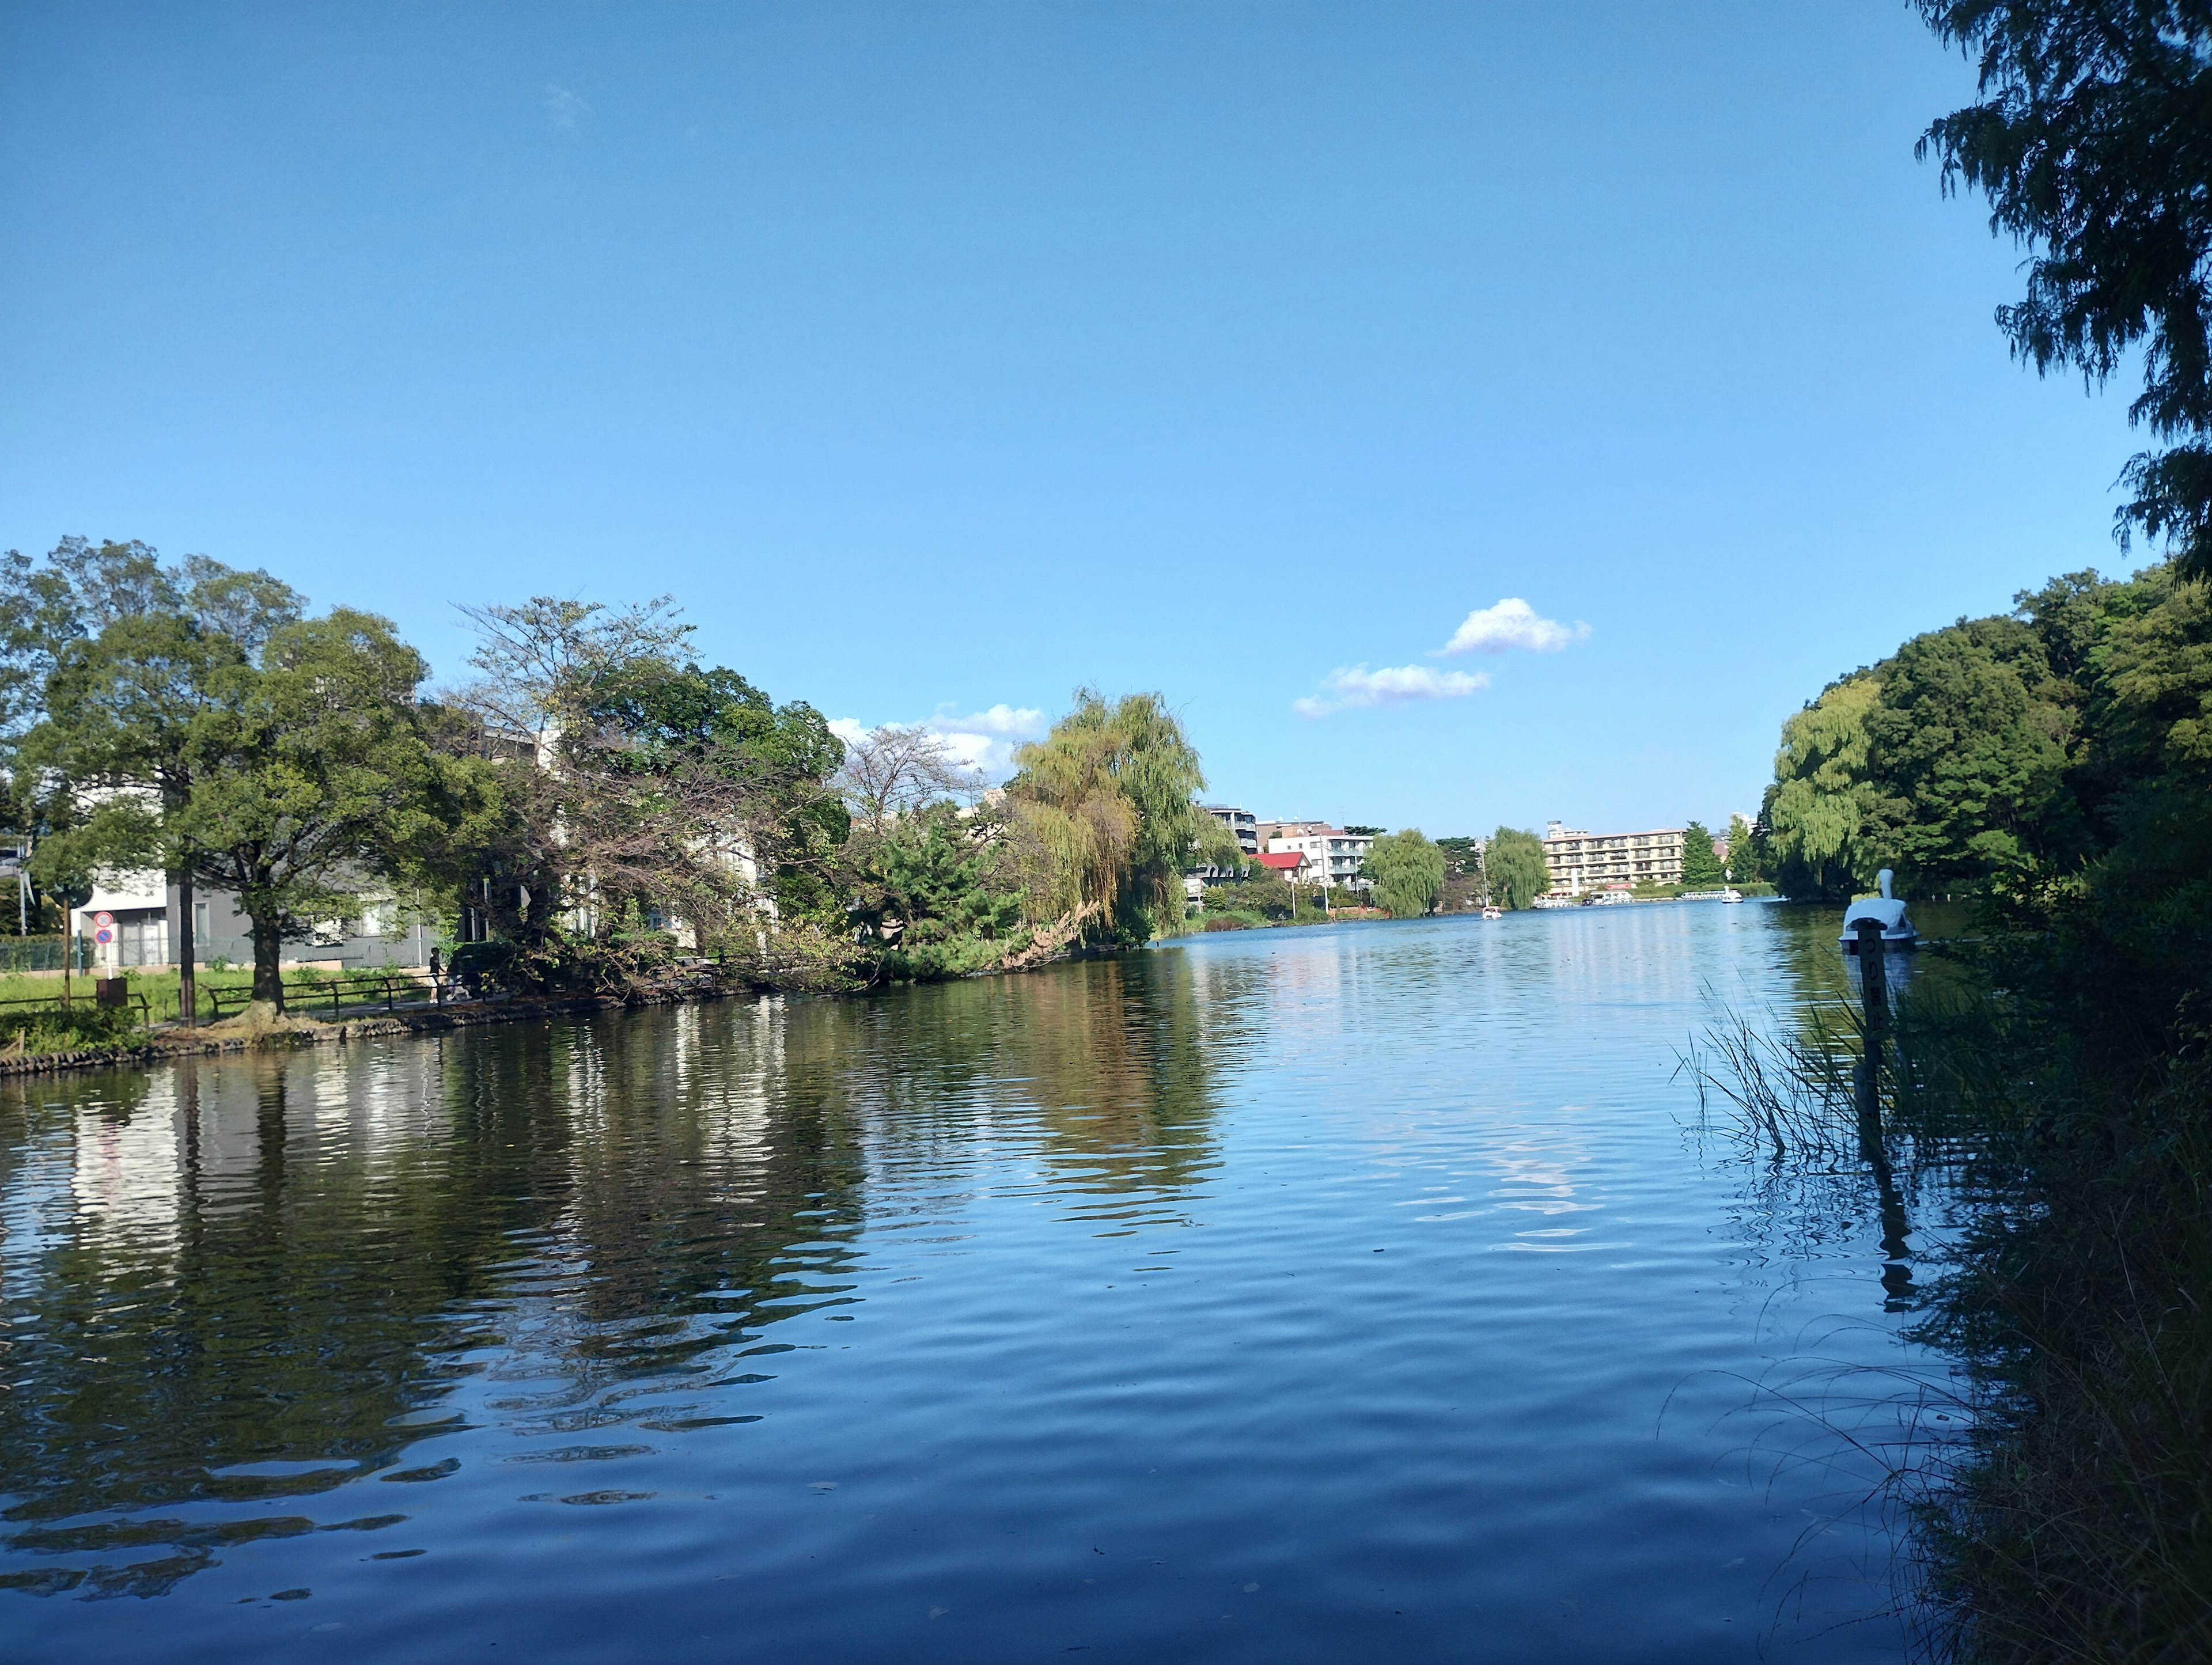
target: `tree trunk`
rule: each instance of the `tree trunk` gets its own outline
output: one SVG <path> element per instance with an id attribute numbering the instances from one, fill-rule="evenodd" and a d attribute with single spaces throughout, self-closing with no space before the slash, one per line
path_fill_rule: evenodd
<path id="1" fill-rule="evenodd" d="M 283 993 L 281 981 L 281 937 L 276 918 L 256 914 L 252 915 L 254 966 L 252 998 L 256 1004 L 269 1003 L 278 1014 L 283 1011 Z"/>
<path id="2" fill-rule="evenodd" d="M 195 961 L 197 951 L 194 925 L 194 884 L 189 866 L 180 875 L 179 882 L 179 949 L 180 1017 L 185 1028 L 197 1027 Z"/>

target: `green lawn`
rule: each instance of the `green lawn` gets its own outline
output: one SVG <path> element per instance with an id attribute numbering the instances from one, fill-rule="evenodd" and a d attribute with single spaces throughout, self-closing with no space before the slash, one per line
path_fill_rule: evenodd
<path id="1" fill-rule="evenodd" d="M 283 976 L 288 1006 L 311 1016 L 329 1014 L 328 995 L 321 993 L 336 982 L 373 982 L 386 974 L 381 970 L 340 974 L 288 968 Z M 145 996 L 154 1022 L 172 1021 L 179 1016 L 179 974 L 173 969 L 128 969 L 123 973 L 133 999 L 131 1010 L 137 1012 L 136 997 Z M 58 1001 L 64 993 L 64 981 L 59 975 L 0 975 L 0 1015 L 12 1010 L 4 1002 L 27 1000 Z M 201 969 L 197 975 L 203 1020 L 207 1018 L 209 990 L 235 995 L 250 989 L 252 974 L 246 967 L 222 970 Z M 73 1000 L 89 1006 L 94 1000 L 94 977 L 77 975 L 70 983 Z M 361 1000 L 348 998 L 342 1007 L 348 1015 L 363 1010 Z M 222 1007 L 227 1013 L 235 1010 L 235 1001 L 226 999 Z"/>

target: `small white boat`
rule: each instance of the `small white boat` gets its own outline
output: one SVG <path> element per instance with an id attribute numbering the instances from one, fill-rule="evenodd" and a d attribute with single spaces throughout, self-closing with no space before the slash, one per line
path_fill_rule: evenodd
<path id="1" fill-rule="evenodd" d="M 1481 918 L 1486 921 L 1501 920 L 1504 916 L 1504 909 L 1493 905 L 1488 905 L 1481 909 Z"/>
<path id="2" fill-rule="evenodd" d="M 1910 949 L 1917 945 L 1917 934 L 1904 902 L 1893 896 L 1893 873 L 1886 867 L 1877 873 L 1878 896 L 1860 898 L 1851 902 L 1846 911 L 1839 942 L 1847 955 L 1859 952 L 1858 922 L 1865 918 L 1878 921 L 1881 925 L 1884 950 Z"/>
<path id="3" fill-rule="evenodd" d="M 1728 888 L 1723 890 L 1719 899 L 1723 903 L 1742 903 L 1745 900 L 1744 895 L 1732 888 Z"/>

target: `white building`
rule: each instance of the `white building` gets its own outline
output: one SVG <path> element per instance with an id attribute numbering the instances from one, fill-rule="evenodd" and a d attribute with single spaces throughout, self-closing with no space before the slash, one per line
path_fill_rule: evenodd
<path id="1" fill-rule="evenodd" d="M 80 945 L 77 962 L 88 971 L 112 974 L 129 968 L 174 966 L 182 939 L 179 891 L 156 870 L 134 872 L 100 872 L 84 906 L 76 910 L 70 925 Z M 318 921 L 306 941 L 286 941 L 279 951 L 282 962 L 343 968 L 423 965 L 437 931 L 385 894 L 362 896 L 356 917 Z M 252 927 L 229 893 L 198 887 L 193 904 L 194 961 L 203 968 L 217 960 L 247 966 L 253 962 Z"/>
<path id="2" fill-rule="evenodd" d="M 1681 879 L 1685 829 L 1678 828 L 1597 835 L 1550 821 L 1542 842 L 1553 891 L 1576 895 L 1609 886 L 1632 886 L 1641 884 L 1679 884 Z"/>
<path id="3" fill-rule="evenodd" d="M 1371 837 L 1315 823 L 1292 823 L 1267 842 L 1269 854 L 1302 854 L 1306 860 L 1300 881 L 1316 883 L 1332 888 L 1353 882 L 1371 848 Z"/>

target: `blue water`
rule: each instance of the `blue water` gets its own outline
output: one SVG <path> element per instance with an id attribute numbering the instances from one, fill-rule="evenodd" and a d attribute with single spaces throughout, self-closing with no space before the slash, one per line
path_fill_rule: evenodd
<path id="1" fill-rule="evenodd" d="M 1778 907 L 1685 904 L 1204 936 L 1135 956 L 854 1000 L 764 999 L 1 1087 L 0 1657 L 42 1660 L 1092 1661 L 1856 1661 L 1900 1656 L 1882 1511 L 1857 1505 L 1878 1472 L 1832 1425 L 1881 1428 L 1858 1370 L 1923 1372 L 1884 1295 L 1879 1224 L 1853 1188 L 1784 1184 L 1698 1123 L 1676 1055 L 1720 1001 L 1784 1013 L 1829 971 L 1834 923 Z"/>

